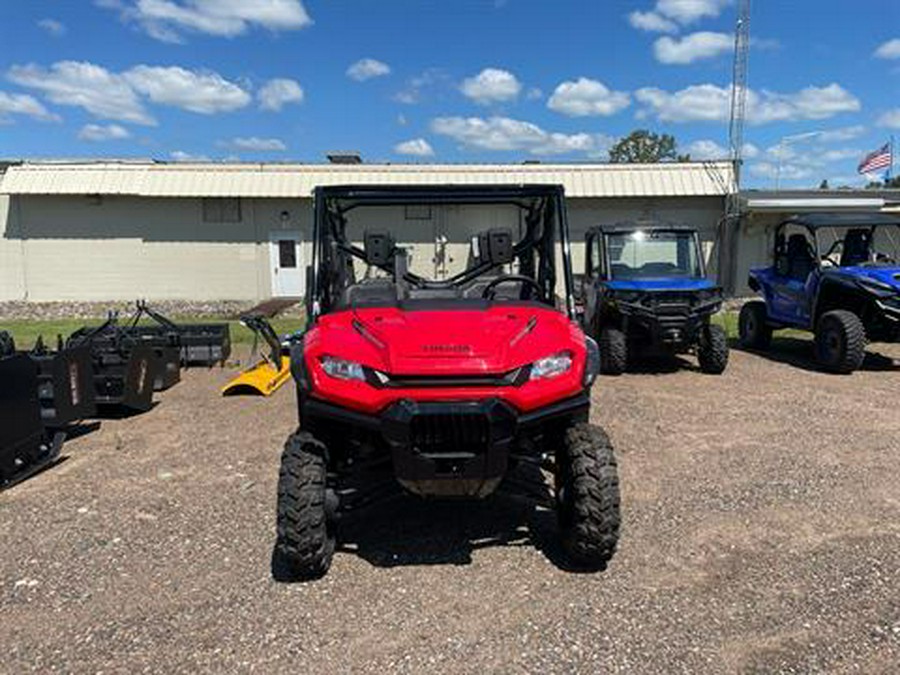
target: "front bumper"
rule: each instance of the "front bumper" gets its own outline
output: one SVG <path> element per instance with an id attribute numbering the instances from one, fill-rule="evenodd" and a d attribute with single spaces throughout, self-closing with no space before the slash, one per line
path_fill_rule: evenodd
<path id="1" fill-rule="evenodd" d="M 313 398 L 306 398 L 302 404 L 302 421 L 316 433 L 330 428 L 339 430 L 342 439 L 364 436 L 390 454 L 395 478 L 409 491 L 422 496 L 459 497 L 483 497 L 493 492 L 506 473 L 511 454 L 535 447 L 533 440 L 543 436 L 551 425 L 564 424 L 571 420 L 587 421 L 590 400 L 585 392 L 522 415 L 500 397 L 442 402 L 400 399 L 376 416 L 364 414 Z"/>
<path id="2" fill-rule="evenodd" d="M 626 302 L 617 302 L 617 308 L 622 317 L 625 331 L 632 337 L 636 337 L 643 343 L 671 350 L 688 349 L 696 344 L 700 336 L 700 330 L 709 317 L 721 309 L 721 300 L 717 299 L 708 302 L 694 303 L 687 301 L 657 302 L 649 304 Z"/>

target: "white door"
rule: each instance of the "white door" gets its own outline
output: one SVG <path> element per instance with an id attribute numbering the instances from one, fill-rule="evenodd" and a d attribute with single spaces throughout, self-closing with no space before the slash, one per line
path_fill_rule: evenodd
<path id="1" fill-rule="evenodd" d="M 271 233 L 270 238 L 270 258 L 272 282 L 272 292 L 274 297 L 302 297 L 304 293 L 305 280 L 304 267 L 301 260 L 301 233 L 280 231 Z"/>

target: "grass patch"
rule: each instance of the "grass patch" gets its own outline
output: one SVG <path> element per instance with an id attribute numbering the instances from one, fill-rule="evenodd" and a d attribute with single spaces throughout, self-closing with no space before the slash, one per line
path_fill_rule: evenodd
<path id="1" fill-rule="evenodd" d="M 739 311 L 728 311 L 717 314 L 712 317 L 712 323 L 723 326 L 729 339 L 737 340 L 739 337 Z M 806 339 L 810 339 L 811 335 L 809 332 L 796 329 L 782 329 L 774 331 L 774 337 L 784 337 Z"/>
<path id="2" fill-rule="evenodd" d="M 84 326 L 99 326 L 103 321 L 96 319 L 62 319 L 58 320 L 10 320 L 0 322 L 0 330 L 11 332 L 19 349 L 29 349 L 34 345 L 38 337 L 42 335 L 46 344 L 55 348 L 56 337 L 59 333 L 65 338 L 78 329 Z M 235 320 L 224 321 L 220 318 L 198 317 L 177 317 L 173 319 L 176 323 L 228 323 L 230 327 L 232 344 L 252 344 L 254 333 Z M 297 317 L 277 318 L 271 321 L 274 331 L 280 335 L 298 330 L 304 325 L 305 319 Z"/>

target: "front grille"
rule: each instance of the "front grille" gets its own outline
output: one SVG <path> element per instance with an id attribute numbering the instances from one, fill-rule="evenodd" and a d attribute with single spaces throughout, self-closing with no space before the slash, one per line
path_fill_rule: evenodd
<path id="1" fill-rule="evenodd" d="M 423 454 L 438 454 L 442 455 L 455 454 L 465 455 L 480 454 L 488 446 L 490 439 L 490 425 L 488 417 L 481 413 L 429 413 L 412 416 L 410 427 L 410 442 L 414 449 Z"/>
<path id="2" fill-rule="evenodd" d="M 366 379 L 371 385 L 380 388 L 447 388 L 520 386 L 526 382 L 530 374 L 530 366 L 524 366 L 502 374 L 444 375 L 405 375 L 378 373 L 366 367 L 365 372 Z"/>

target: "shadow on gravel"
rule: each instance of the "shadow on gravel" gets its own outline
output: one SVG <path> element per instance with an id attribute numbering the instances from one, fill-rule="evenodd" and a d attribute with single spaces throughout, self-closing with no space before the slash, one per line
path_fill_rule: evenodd
<path id="1" fill-rule="evenodd" d="M 771 347 L 767 350 L 756 350 L 742 347 L 737 340 L 732 340 L 730 345 L 732 349 L 761 357 L 774 362 L 788 364 L 812 372 L 826 372 L 815 360 L 814 348 L 812 340 L 789 337 L 773 337 Z M 892 359 L 867 350 L 864 361 L 859 370 L 876 372 L 887 371 L 900 371 L 900 365 Z"/>
<path id="2" fill-rule="evenodd" d="M 622 376 L 635 375 L 665 375 L 684 370 L 700 372 L 700 370 L 696 363 L 692 362 L 680 355 L 638 355 L 630 357 L 626 370 Z M 616 377 L 618 376 L 601 375 L 602 378 Z"/>
<path id="3" fill-rule="evenodd" d="M 375 567 L 388 568 L 407 566 L 451 565 L 462 566 L 471 564 L 476 551 L 490 548 L 529 547 L 537 549 L 558 569 L 569 572 L 592 573 L 602 571 L 606 568 L 585 568 L 573 564 L 567 557 L 560 543 L 555 510 L 538 505 L 507 488 L 482 501 L 453 500 L 429 501 L 406 495 L 342 517 L 337 553 L 358 556 Z M 274 550 L 271 560 L 271 571 L 274 581 L 288 583 L 296 581 Z M 550 500 L 550 491 L 544 487 L 545 499 Z"/>
<path id="4" fill-rule="evenodd" d="M 90 434 L 100 429 L 101 425 L 101 421 L 95 421 L 91 422 L 85 422 L 69 426 L 65 429 L 66 440 L 73 440 Z"/>
<path id="5" fill-rule="evenodd" d="M 152 402 L 150 406 L 147 410 L 140 410 L 120 405 L 114 405 L 98 404 L 96 417 L 103 419 L 114 420 L 125 420 L 142 415 L 155 409 L 162 402 L 157 400 Z"/>

